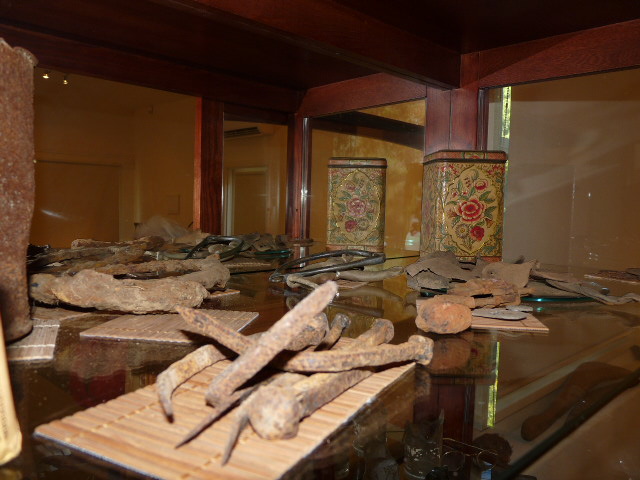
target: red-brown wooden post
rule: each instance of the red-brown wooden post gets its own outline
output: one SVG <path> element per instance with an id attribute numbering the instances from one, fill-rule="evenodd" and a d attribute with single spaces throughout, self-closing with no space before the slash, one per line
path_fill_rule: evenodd
<path id="1" fill-rule="evenodd" d="M 194 228 L 198 228 L 207 233 L 218 234 L 222 233 L 222 218 L 223 182 L 224 106 L 222 102 L 201 98 L 198 102 L 197 113 L 194 176 Z"/>
<path id="2" fill-rule="evenodd" d="M 307 199 L 310 182 L 311 165 L 310 148 L 309 118 L 302 114 L 298 113 L 290 115 L 288 134 L 287 169 L 287 196 L 286 233 L 293 238 L 305 238 L 309 236 L 309 226 L 308 222 L 309 206 Z"/>

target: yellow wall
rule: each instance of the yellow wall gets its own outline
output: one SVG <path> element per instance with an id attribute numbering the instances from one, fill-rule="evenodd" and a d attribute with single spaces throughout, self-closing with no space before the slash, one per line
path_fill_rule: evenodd
<path id="1" fill-rule="evenodd" d="M 193 223 L 194 161 L 196 99 L 189 97 L 183 97 L 171 102 L 137 109 L 134 114 L 134 131 L 135 185 L 136 190 L 134 216 L 135 222 L 143 222 L 156 215 L 160 215 L 179 224 L 186 229 Z"/>
<path id="2" fill-rule="evenodd" d="M 412 231 L 417 236 L 415 250 L 419 248 L 419 229 L 421 213 L 423 151 L 392 143 L 360 136 L 333 133 L 314 129 L 312 140 L 312 179 L 309 199 L 311 208 L 310 231 L 311 237 L 319 241 L 326 241 L 327 221 L 327 196 L 328 160 L 332 157 L 378 157 L 387 159 L 386 184 L 385 233 L 385 246 L 390 249 L 414 249 L 411 245 L 406 244 L 408 233 Z M 425 101 L 416 101 L 364 110 L 366 112 L 424 126 L 425 112 Z"/>
<path id="3" fill-rule="evenodd" d="M 35 244 L 49 244 L 55 247 L 67 247 L 75 238 L 91 238 L 110 241 L 132 239 L 135 222 L 141 222 L 156 214 L 164 215 L 186 227 L 193 221 L 193 168 L 195 128 L 195 99 L 178 95 L 77 76 L 72 77 L 69 85 L 63 87 L 61 82 L 52 83 L 56 78 L 45 80 L 35 75 L 35 102 L 36 202 L 30 241 Z"/>
<path id="4" fill-rule="evenodd" d="M 225 212 L 228 212 L 227 205 L 228 200 L 227 188 L 234 169 L 265 168 L 266 172 L 266 189 L 267 194 L 263 205 L 256 205 L 254 210 L 246 211 L 236 208 L 233 214 L 248 217 L 255 216 L 257 211 L 266 217 L 249 230 L 260 231 L 259 225 L 266 225 L 266 231 L 261 233 L 281 234 L 285 232 L 286 202 L 286 193 L 287 127 L 282 125 L 238 122 L 225 122 L 225 130 L 239 129 L 244 127 L 257 126 L 262 132 L 258 135 L 225 139 L 224 148 Z M 226 217 L 225 221 L 228 226 L 227 234 L 239 234 L 251 232 L 232 232 L 232 220 Z"/>

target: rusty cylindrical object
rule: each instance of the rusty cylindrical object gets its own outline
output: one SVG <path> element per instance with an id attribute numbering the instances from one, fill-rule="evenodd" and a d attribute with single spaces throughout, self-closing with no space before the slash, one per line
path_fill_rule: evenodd
<path id="1" fill-rule="evenodd" d="M 12 341 L 29 333 L 32 328 L 27 288 L 26 257 L 35 196 L 33 127 L 33 69 L 36 63 L 36 58 L 24 49 L 11 47 L 0 38 L 0 258 L 0 311 L 2 315 L 5 341 Z"/>

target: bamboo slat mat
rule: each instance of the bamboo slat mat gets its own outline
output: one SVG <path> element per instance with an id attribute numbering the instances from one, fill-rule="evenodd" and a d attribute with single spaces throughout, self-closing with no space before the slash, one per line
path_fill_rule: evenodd
<path id="1" fill-rule="evenodd" d="M 513 331 L 540 333 L 548 333 L 550 329 L 532 315 L 527 313 L 527 317 L 521 320 L 504 320 L 479 317 L 473 317 L 471 327 L 473 329 L 482 329 L 489 330 L 493 329 Z"/>
<path id="2" fill-rule="evenodd" d="M 184 332 L 198 332 L 193 328 L 178 314 L 154 314 L 150 315 L 125 315 L 79 333 L 81 338 L 97 338 L 120 339 L 169 343 L 195 343 L 197 338 Z M 237 331 L 242 330 L 260 314 L 253 312 L 218 310 L 204 310 Z"/>
<path id="3" fill-rule="evenodd" d="M 53 359 L 56 341 L 60 325 L 60 319 L 43 319 L 35 318 L 33 321 L 33 328 L 30 334 L 23 338 L 7 346 L 7 357 L 9 362 L 24 361 L 44 361 Z"/>
<path id="4" fill-rule="evenodd" d="M 156 397 L 154 384 L 110 401 L 36 428 L 34 437 L 42 441 L 48 441 L 122 468 L 155 478 L 188 480 L 197 479 L 247 480 L 280 478 L 314 450 L 333 432 L 352 418 L 366 404 L 413 368 L 413 363 L 388 369 L 373 375 L 347 391 L 302 421 L 298 434 L 294 439 L 272 441 L 260 439 L 249 426 L 241 435 L 226 466 L 220 465 L 220 458 L 230 430 L 231 414 L 224 417 L 194 440 L 178 449 L 173 446 L 208 413 L 204 403 L 204 393 L 209 382 L 230 363 L 225 361 L 207 368 L 182 385 L 174 394 L 174 422 L 170 423 L 165 419 Z"/>

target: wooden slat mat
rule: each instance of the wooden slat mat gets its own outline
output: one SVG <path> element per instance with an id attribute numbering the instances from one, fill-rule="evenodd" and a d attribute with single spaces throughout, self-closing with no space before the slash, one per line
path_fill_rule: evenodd
<path id="1" fill-rule="evenodd" d="M 154 385 L 149 386 L 65 418 L 37 427 L 34 434 L 38 440 L 50 441 L 75 451 L 141 474 L 157 478 L 189 480 L 194 479 L 275 479 L 281 477 L 321 444 L 323 440 L 351 418 L 374 397 L 413 368 L 414 363 L 392 368 L 375 374 L 341 395 L 302 421 L 298 435 L 293 439 L 273 441 L 260 439 L 249 426 L 242 434 L 228 463 L 224 467 L 219 463 L 230 429 L 231 415 L 224 417 L 194 440 L 178 449 L 173 446 L 207 414 L 209 407 L 204 407 L 204 393 L 211 379 L 230 363 L 226 361 L 207 368 L 184 384 L 174 394 L 175 419 L 173 423 L 167 422 L 158 403 Z"/>
<path id="2" fill-rule="evenodd" d="M 8 362 L 23 361 L 39 361 L 52 360 L 54 355 L 55 346 L 60 324 L 60 319 L 41 319 L 37 318 L 33 320 L 33 328 L 30 334 L 20 340 L 10 344 L 6 347 Z"/>
<path id="3" fill-rule="evenodd" d="M 495 329 L 513 331 L 541 333 L 548 333 L 550 329 L 532 315 L 528 313 L 527 317 L 521 320 L 504 320 L 479 317 L 473 317 L 471 327 L 473 329 Z"/>
<path id="4" fill-rule="evenodd" d="M 196 332 L 179 314 L 155 314 L 153 315 L 125 315 L 91 328 L 80 333 L 80 337 L 89 338 L 99 338 L 120 339 L 172 343 L 195 343 L 197 337 L 184 332 Z M 260 314 L 253 312 L 218 310 L 204 310 L 237 331 L 242 330 Z"/>

